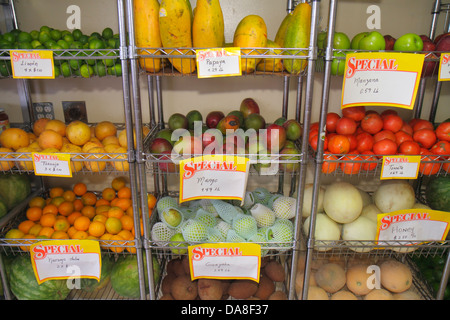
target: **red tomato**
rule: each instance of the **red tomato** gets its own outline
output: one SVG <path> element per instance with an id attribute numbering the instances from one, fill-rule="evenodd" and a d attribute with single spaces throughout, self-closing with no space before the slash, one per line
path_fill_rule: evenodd
<path id="1" fill-rule="evenodd" d="M 309 131 L 316 130 L 320 129 L 319 128 L 319 122 L 313 122 L 315 123 L 311 123 L 310 126 Z"/>
<path id="2" fill-rule="evenodd" d="M 353 119 L 345 117 L 341 117 L 337 122 L 336 127 L 336 133 L 343 135 L 354 134 L 356 131 L 357 127 L 357 123 Z"/>
<path id="3" fill-rule="evenodd" d="M 368 171 L 374 170 L 377 166 L 378 162 L 378 160 L 373 151 L 366 151 L 361 154 L 363 154 L 362 159 L 363 157 L 364 161 L 362 165 L 362 169 Z"/>
<path id="4" fill-rule="evenodd" d="M 324 160 L 322 164 L 322 172 L 326 174 L 328 174 L 334 172 L 337 168 L 338 164 L 337 159 L 337 157 L 333 155 L 328 151 L 325 151 L 324 154 L 323 160 L 324 158 Z"/>
<path id="5" fill-rule="evenodd" d="M 348 138 L 346 136 L 337 134 L 328 139 L 328 149 L 331 153 L 336 154 L 345 154 L 349 152 L 350 150 L 350 142 Z"/>
<path id="6" fill-rule="evenodd" d="M 336 131 L 336 127 L 337 121 L 341 118 L 339 114 L 333 112 L 329 112 L 328 114 L 327 112 L 326 123 L 326 131 L 330 133 L 334 133 Z"/>
<path id="7" fill-rule="evenodd" d="M 434 126 L 433 125 L 430 121 L 422 119 L 415 119 L 414 124 L 413 122 L 412 128 L 414 132 L 423 129 L 427 129 L 434 130 Z"/>
<path id="8" fill-rule="evenodd" d="M 362 157 L 357 154 L 353 152 L 351 153 L 353 154 L 349 154 L 341 159 L 345 162 L 341 162 L 340 166 L 342 171 L 346 174 L 353 175 L 351 174 L 356 174 L 360 172 L 363 160 Z"/>
<path id="9" fill-rule="evenodd" d="M 313 128 L 315 129 L 310 129 L 309 132 L 309 136 L 308 140 L 309 139 L 313 136 L 318 134 L 319 132 L 318 128 Z"/>
<path id="10" fill-rule="evenodd" d="M 419 166 L 419 172 L 423 174 L 424 175 L 433 175 L 438 173 L 440 168 L 440 164 L 435 161 L 439 161 L 439 156 L 432 156 L 433 154 L 428 150 L 424 148 L 421 148 L 420 154 L 422 155 L 421 160 L 421 162 Z"/>
<path id="11" fill-rule="evenodd" d="M 374 143 L 373 148 L 373 152 L 377 155 L 395 155 L 397 152 L 398 147 L 396 143 L 393 141 L 389 139 L 384 139 Z"/>
<path id="12" fill-rule="evenodd" d="M 417 142 L 413 141 L 405 141 L 399 145 L 398 149 L 398 153 L 404 155 L 419 155 L 421 147 L 420 146 Z"/>
<path id="13" fill-rule="evenodd" d="M 435 130 L 425 129 L 421 129 L 419 130 L 414 132 L 413 137 L 414 141 L 418 142 L 422 147 L 428 149 L 430 148 L 436 143 L 437 139 L 436 135 L 434 131 Z"/>
<path id="14" fill-rule="evenodd" d="M 314 151 L 317 151 L 317 148 L 319 139 L 319 135 L 317 134 L 314 135 L 309 137 L 309 143 L 311 147 L 312 147 Z M 327 150 L 327 144 L 328 140 L 326 136 L 324 137 L 323 150 Z"/>
<path id="15" fill-rule="evenodd" d="M 388 115 L 398 115 L 397 111 L 396 111 L 392 109 L 388 109 L 384 110 L 381 114 L 382 119 L 383 118 Z"/>
<path id="16" fill-rule="evenodd" d="M 447 161 L 443 163 L 442 170 L 447 173 L 450 173 L 450 157 L 449 157 L 445 160 Z"/>
<path id="17" fill-rule="evenodd" d="M 433 154 L 444 155 L 450 155 L 450 142 L 446 141 L 439 141 L 431 147 L 430 150 Z"/>
<path id="18" fill-rule="evenodd" d="M 396 138 L 394 133 L 392 131 L 388 130 L 383 130 L 374 135 L 374 142 L 376 142 L 385 139 L 389 139 L 395 142 L 396 142 Z"/>
<path id="19" fill-rule="evenodd" d="M 397 144 L 400 145 L 402 142 L 407 141 L 413 141 L 413 137 L 405 132 L 401 130 L 395 133 L 395 135 Z"/>
<path id="20" fill-rule="evenodd" d="M 363 130 L 373 135 L 377 133 L 383 129 L 383 121 L 380 115 L 376 113 L 370 113 L 365 115 L 365 116 L 361 121 L 360 125 Z"/>
<path id="21" fill-rule="evenodd" d="M 440 124 L 439 124 L 435 131 L 436 135 L 439 140 L 448 141 L 450 141 L 450 122 L 444 122 Z"/>
<path id="22" fill-rule="evenodd" d="M 413 130 L 411 126 L 406 122 L 404 122 L 403 127 L 402 125 L 401 131 L 403 131 L 408 134 L 412 135 L 413 134 Z"/>
<path id="23" fill-rule="evenodd" d="M 385 130 L 389 130 L 395 133 L 396 132 L 400 130 L 403 126 L 403 120 L 400 116 L 392 114 L 390 114 L 383 117 L 383 129 Z"/>
<path id="24" fill-rule="evenodd" d="M 346 135 L 350 142 L 350 150 L 355 150 L 357 147 L 358 141 L 357 143 L 356 135 L 352 134 L 353 135 Z"/>
<path id="25" fill-rule="evenodd" d="M 363 106 L 358 106 L 354 107 L 349 107 L 342 109 L 342 113 L 344 117 L 347 117 L 352 119 L 356 122 L 358 122 L 362 120 L 364 118 L 365 114 L 365 107 Z"/>
<path id="26" fill-rule="evenodd" d="M 356 137 L 357 142 L 357 146 L 356 148 L 358 152 L 363 153 L 363 152 L 372 150 L 374 142 L 374 139 L 372 135 L 366 132 L 365 132 L 358 134 Z"/>

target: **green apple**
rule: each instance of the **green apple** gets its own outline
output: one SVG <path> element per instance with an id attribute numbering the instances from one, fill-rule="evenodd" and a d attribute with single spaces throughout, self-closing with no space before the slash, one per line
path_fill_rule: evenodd
<path id="1" fill-rule="evenodd" d="M 341 76 L 344 74 L 345 70 L 345 59 L 346 53 L 342 52 L 337 52 L 333 54 L 336 57 L 344 57 L 343 59 L 339 59 L 335 58 L 332 60 L 331 67 L 331 74 L 333 75 L 337 75 Z"/>
<path id="2" fill-rule="evenodd" d="M 350 49 L 351 45 L 351 42 L 349 38 L 345 33 L 341 32 L 336 32 L 334 33 L 333 44 L 333 48 L 336 49 L 341 49 L 345 50 L 346 49 Z"/>
<path id="3" fill-rule="evenodd" d="M 394 44 L 394 50 L 397 51 L 404 51 L 413 52 L 422 51 L 423 47 L 423 41 L 419 35 L 412 33 L 408 33 L 403 35 L 396 40 Z"/>
<path id="4" fill-rule="evenodd" d="M 353 37 L 351 41 L 351 49 L 355 49 L 355 50 L 359 49 L 359 43 L 361 39 L 369 34 L 369 32 L 360 32 Z"/>
<path id="5" fill-rule="evenodd" d="M 385 50 L 385 41 L 384 37 L 380 32 L 376 31 L 372 31 L 367 35 L 366 36 L 361 38 L 359 42 L 359 47 L 358 49 L 362 50 L 377 51 L 381 50 Z"/>

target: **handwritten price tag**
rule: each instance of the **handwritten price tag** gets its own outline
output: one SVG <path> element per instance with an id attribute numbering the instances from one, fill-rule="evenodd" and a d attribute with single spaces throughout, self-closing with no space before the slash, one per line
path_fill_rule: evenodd
<path id="1" fill-rule="evenodd" d="M 13 78 L 44 79 L 55 79 L 54 69 L 53 56 L 53 51 L 25 50 L 21 51 L 17 50 L 11 50 L 10 53 L 11 59 L 11 63 L 13 74 Z"/>
<path id="2" fill-rule="evenodd" d="M 99 242 L 92 240 L 48 240 L 35 243 L 31 245 L 30 250 L 31 259 L 36 278 L 39 284 L 45 281 L 53 279 L 84 278 L 96 279 L 100 282 L 101 270 L 101 256 Z"/>
<path id="3" fill-rule="evenodd" d="M 251 243 L 209 243 L 188 247 L 191 279 L 193 280 L 201 278 L 230 279 L 249 279 L 259 282 L 261 257 L 261 248 L 259 244 Z"/>
<path id="4" fill-rule="evenodd" d="M 450 81 L 450 53 L 442 53 L 440 57 L 439 69 L 438 78 L 439 81 Z"/>
<path id="5" fill-rule="evenodd" d="M 377 53 L 371 52 L 369 53 L 350 53 L 346 55 L 345 75 L 343 82 L 343 87 L 341 103 L 341 108 L 345 108 L 355 106 L 382 106 L 397 107 L 409 109 L 413 109 L 420 80 L 421 73 L 425 56 L 421 54 L 398 53 L 382 52 Z"/>
<path id="6" fill-rule="evenodd" d="M 240 48 L 231 47 L 233 48 L 217 48 L 197 50 L 196 54 L 197 72 L 198 78 L 222 77 L 233 76 L 239 76 L 242 74 L 241 69 L 241 53 Z"/>
<path id="7" fill-rule="evenodd" d="M 421 159 L 421 156 L 403 156 L 384 156 L 383 158 L 381 175 L 380 179 L 416 179 L 418 175 L 419 167 Z"/>
<path id="8" fill-rule="evenodd" d="M 70 163 L 70 154 L 54 153 L 32 153 L 34 171 L 36 175 L 49 176 L 72 177 L 72 173 Z"/>
<path id="9" fill-rule="evenodd" d="M 200 157 L 191 158 L 180 161 L 180 192 L 179 199 L 180 203 L 186 201 L 204 198 L 217 199 L 229 199 L 242 200 L 244 198 L 247 182 L 249 163 L 249 159 L 244 157 L 221 155 L 205 155 Z"/>

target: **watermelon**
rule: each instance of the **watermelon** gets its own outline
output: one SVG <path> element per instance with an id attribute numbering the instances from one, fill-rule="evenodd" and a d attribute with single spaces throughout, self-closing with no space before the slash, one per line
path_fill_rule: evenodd
<path id="1" fill-rule="evenodd" d="M 7 209 L 10 210 L 25 200 L 31 191 L 31 186 L 29 178 L 27 175 L 15 174 L 5 174 L 0 176 L 0 198 L 5 204 Z"/>
<path id="2" fill-rule="evenodd" d="M 431 179 L 426 188 L 425 194 L 427 203 L 431 208 L 435 210 L 446 211 L 450 211 L 450 176 L 438 176 L 438 177 Z"/>
<path id="3" fill-rule="evenodd" d="M 6 205 L 5 200 L 4 202 L 1 198 L 0 201 L 0 218 L 4 216 L 8 213 L 8 209 Z"/>
<path id="4" fill-rule="evenodd" d="M 116 293 L 123 297 L 136 299 L 140 298 L 140 294 L 139 275 L 136 255 L 127 255 L 119 257 L 119 258 L 114 265 L 111 274 L 111 284 Z M 157 258 L 153 257 L 154 282 L 157 283 L 160 275 L 160 268 Z M 144 264 L 145 290 L 148 291 L 147 265 L 145 255 L 143 257 Z"/>
<path id="5" fill-rule="evenodd" d="M 101 258 L 101 264 L 102 262 L 100 281 L 98 281 L 95 279 L 89 279 L 85 278 L 81 279 L 80 283 L 82 291 L 91 292 L 97 291 L 103 288 L 108 284 L 110 280 L 110 276 L 112 269 L 114 265 L 114 260 L 111 256 L 107 254 L 103 254 Z"/>
<path id="6" fill-rule="evenodd" d="M 48 280 L 40 284 L 37 281 L 33 269 L 30 257 L 29 255 L 20 255 L 13 260 L 10 267 L 10 274 L 9 278 L 11 291 L 18 300 L 65 300 L 71 290 L 68 288 L 66 280 Z"/>

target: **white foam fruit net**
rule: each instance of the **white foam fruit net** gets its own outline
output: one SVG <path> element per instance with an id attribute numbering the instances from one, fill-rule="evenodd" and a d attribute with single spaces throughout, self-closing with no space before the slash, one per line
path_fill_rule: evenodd
<path id="1" fill-rule="evenodd" d="M 236 209 L 234 205 L 231 204 L 221 200 L 211 199 L 213 200 L 210 200 L 219 217 L 223 219 L 226 222 L 231 223 L 234 217 L 238 215 L 239 213 Z"/>
<path id="2" fill-rule="evenodd" d="M 254 196 L 252 192 L 247 191 L 245 194 L 243 203 L 241 207 L 245 209 L 249 209 L 255 204 L 255 200 Z"/>
<path id="3" fill-rule="evenodd" d="M 226 240 L 228 242 L 244 242 L 247 240 L 245 239 L 239 235 L 238 234 L 235 230 L 231 229 L 229 231 L 228 229 Z"/>
<path id="4" fill-rule="evenodd" d="M 157 210 L 160 215 L 163 211 L 165 209 L 168 207 L 176 207 L 178 206 L 178 202 L 176 198 L 169 196 L 165 196 L 161 198 L 160 198 L 157 203 Z"/>
<path id="5" fill-rule="evenodd" d="M 278 198 L 273 202 L 273 210 L 277 218 L 286 219 L 290 219 L 296 216 L 296 198 L 283 196 Z"/>
<path id="6" fill-rule="evenodd" d="M 162 222 L 158 222 L 153 225 L 151 232 L 151 239 L 154 241 L 169 241 L 170 239 L 175 233 L 174 229 L 169 228 L 167 225 Z"/>
<path id="7" fill-rule="evenodd" d="M 188 219 L 184 224 L 181 229 L 182 234 L 185 240 L 189 242 L 196 242 L 205 241 L 207 238 L 207 226 L 202 222 L 195 219 Z"/>
<path id="8" fill-rule="evenodd" d="M 280 197 L 284 196 L 280 194 L 274 194 L 272 195 L 271 196 L 268 201 L 267 206 L 268 207 L 271 209 L 273 209 L 273 204 L 277 198 L 278 199 Z"/>
<path id="9" fill-rule="evenodd" d="M 287 247 L 293 239 L 293 226 L 291 221 L 284 219 L 278 219 L 270 229 L 270 237 L 269 241 L 275 243 L 277 246 L 282 247 Z"/>
<path id="10" fill-rule="evenodd" d="M 254 195 L 255 201 L 256 203 L 260 203 L 266 205 L 267 205 L 272 195 L 267 189 L 262 187 L 258 187 L 251 193 Z"/>
<path id="11" fill-rule="evenodd" d="M 249 215 L 238 214 L 233 218 L 232 223 L 232 229 L 240 236 L 247 240 L 253 236 L 257 233 L 257 224 L 256 219 Z"/>
<path id="12" fill-rule="evenodd" d="M 222 220 L 219 220 L 214 228 L 218 230 L 223 238 L 226 239 L 228 231 L 231 229 L 231 224 L 228 223 Z"/>
<path id="13" fill-rule="evenodd" d="M 265 227 L 273 225 L 275 221 L 276 217 L 274 212 L 269 208 L 262 204 L 258 203 L 257 202 L 250 210 L 251 215 L 255 218 L 258 227 Z"/>
<path id="14" fill-rule="evenodd" d="M 258 232 L 259 233 L 257 233 L 249 239 L 247 240 L 250 242 L 258 243 L 261 247 L 261 255 L 262 257 L 266 256 L 269 251 L 268 249 L 263 249 L 263 248 L 268 246 L 267 241 L 267 239 L 265 235 Z"/>
<path id="15" fill-rule="evenodd" d="M 225 237 L 221 232 L 221 231 L 213 227 L 208 227 L 207 230 L 207 241 L 210 242 L 223 242 L 227 239 Z"/>
<path id="16" fill-rule="evenodd" d="M 202 222 L 208 227 L 213 227 L 217 224 L 217 220 L 213 213 L 207 211 L 201 208 L 199 208 L 196 213 L 195 215 L 195 219 Z"/>
<path id="17" fill-rule="evenodd" d="M 219 215 L 214 205 L 213 204 L 213 200 L 209 199 L 203 199 L 199 200 L 199 207 L 211 213 L 215 216 Z"/>
<path id="18" fill-rule="evenodd" d="M 173 207 L 165 207 L 159 215 L 160 220 L 170 228 L 172 228 L 174 229 L 182 225 L 184 218 L 183 212 L 178 209 L 179 208 Z M 179 221 L 176 225 L 171 222 L 167 221 L 165 213 L 167 213 L 171 210 L 172 210 L 176 212 L 178 214 L 179 218 L 180 219 L 176 221 Z"/>

